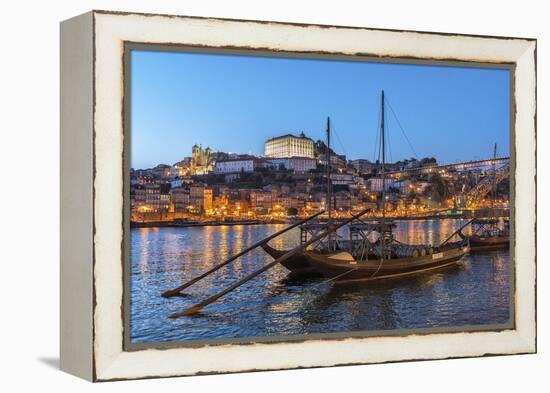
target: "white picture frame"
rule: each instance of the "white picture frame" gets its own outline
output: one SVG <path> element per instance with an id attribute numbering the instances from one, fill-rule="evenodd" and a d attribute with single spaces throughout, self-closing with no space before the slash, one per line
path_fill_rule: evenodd
<path id="1" fill-rule="evenodd" d="M 536 351 L 536 39 L 489 37 L 332 26 L 308 25 L 176 16 L 93 11 L 61 23 L 61 369 L 91 381 L 98 381 L 312 367 L 527 353 Z M 512 157 L 513 178 L 512 209 L 514 241 L 514 328 L 497 331 L 459 332 L 379 337 L 352 337 L 327 340 L 315 339 L 298 342 L 264 343 L 126 350 L 124 344 L 124 124 L 124 63 L 125 43 L 255 51 L 273 51 L 300 55 L 365 56 L 378 58 L 382 61 L 410 60 L 510 64 L 513 68 L 513 93 L 514 101 Z"/>

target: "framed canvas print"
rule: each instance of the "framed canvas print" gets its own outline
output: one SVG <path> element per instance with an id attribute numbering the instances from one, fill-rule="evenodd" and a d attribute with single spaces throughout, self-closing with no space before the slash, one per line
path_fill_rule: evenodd
<path id="1" fill-rule="evenodd" d="M 93 11 L 61 23 L 61 368 L 91 381 L 99 381 L 495 355 L 532 353 L 536 351 L 536 40 L 348 27 Z"/>

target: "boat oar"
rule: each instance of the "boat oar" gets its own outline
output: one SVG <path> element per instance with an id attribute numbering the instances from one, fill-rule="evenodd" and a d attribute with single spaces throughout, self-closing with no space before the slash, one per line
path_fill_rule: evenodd
<path id="1" fill-rule="evenodd" d="M 440 243 L 440 247 L 446 244 L 451 238 L 457 234 L 464 228 L 470 224 L 475 218 L 470 219 L 467 223 L 463 225 L 457 230 L 450 235 L 444 242 Z"/>
<path id="2" fill-rule="evenodd" d="M 366 209 L 339 224 L 331 226 L 328 230 L 318 235 L 313 237 L 308 241 L 300 245 L 295 247 L 291 250 L 275 260 L 259 269 L 251 273 L 226 289 L 189 308 L 183 311 L 169 315 L 170 318 L 176 318 L 187 315 L 192 315 L 198 313 L 201 309 L 217 300 L 226 294 L 230 292 L 262 273 L 280 263 L 283 262 L 303 250 L 310 245 L 320 240 L 343 226 L 367 213 L 371 209 Z"/>
<path id="3" fill-rule="evenodd" d="M 285 228 L 269 236 L 245 249 L 200 275 L 194 278 L 180 286 L 171 290 L 166 291 L 161 295 L 164 297 L 170 297 L 177 296 L 185 289 L 199 281 L 245 254 L 277 237 L 286 232 L 301 225 L 322 214 L 325 211 L 323 210 L 315 214 Z"/>

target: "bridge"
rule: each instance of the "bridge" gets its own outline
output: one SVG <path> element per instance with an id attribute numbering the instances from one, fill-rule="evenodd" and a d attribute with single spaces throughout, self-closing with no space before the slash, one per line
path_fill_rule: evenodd
<path id="1" fill-rule="evenodd" d="M 466 205 L 468 209 L 474 209 L 478 207 L 480 203 L 487 194 L 499 183 L 510 176 L 510 164 L 506 162 L 506 164 L 497 169 L 493 172 L 486 176 L 469 191 L 466 195 Z"/>
<path id="2" fill-rule="evenodd" d="M 414 168 L 407 168 L 402 170 L 386 172 L 387 175 L 396 178 L 400 178 L 406 175 L 437 172 L 443 170 L 448 170 L 452 169 L 460 171 L 470 168 L 484 167 L 488 166 L 497 165 L 504 163 L 508 163 L 510 158 L 509 156 L 505 157 L 499 157 L 487 159 L 475 160 L 463 162 L 439 165 L 425 166 Z"/>
<path id="3" fill-rule="evenodd" d="M 494 166 L 495 170 L 490 173 L 479 181 L 475 186 L 466 193 L 466 208 L 472 210 L 478 208 L 483 200 L 497 184 L 509 177 L 510 173 L 510 156 L 505 157 L 498 157 L 489 159 L 475 160 L 450 164 L 427 166 L 415 168 L 405 169 L 398 171 L 387 172 L 388 175 L 398 179 L 411 174 L 434 173 L 445 170 L 453 170 L 462 171 L 470 168 L 474 168 Z"/>

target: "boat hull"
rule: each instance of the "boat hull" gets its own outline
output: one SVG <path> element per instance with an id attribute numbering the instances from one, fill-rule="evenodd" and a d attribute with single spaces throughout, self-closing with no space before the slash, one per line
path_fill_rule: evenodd
<path id="1" fill-rule="evenodd" d="M 357 261 L 345 261 L 333 259 L 329 256 L 308 252 L 304 253 L 307 259 L 312 266 L 312 270 L 328 278 L 332 278 L 338 283 L 361 281 L 367 281 L 398 278 L 432 271 L 438 269 L 451 266 L 455 264 L 470 251 L 469 246 L 462 246 L 434 254 L 419 257 L 401 258 L 386 260 L 381 264 L 379 260 Z"/>
<path id="2" fill-rule="evenodd" d="M 281 263 L 281 265 L 291 272 L 292 274 L 299 275 L 312 275 L 316 273 L 303 252 L 299 252 Z M 267 253 L 274 259 L 278 259 L 290 251 L 291 250 L 279 250 L 272 247 L 266 243 L 261 245 L 262 249 Z"/>
<path id="3" fill-rule="evenodd" d="M 469 240 L 472 252 L 481 251 L 488 251 L 509 249 L 509 236 L 488 237 L 472 236 L 468 238 Z"/>

